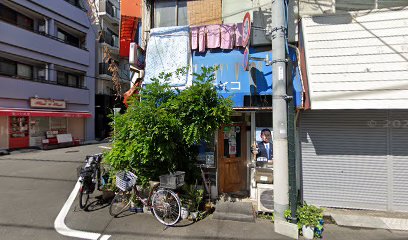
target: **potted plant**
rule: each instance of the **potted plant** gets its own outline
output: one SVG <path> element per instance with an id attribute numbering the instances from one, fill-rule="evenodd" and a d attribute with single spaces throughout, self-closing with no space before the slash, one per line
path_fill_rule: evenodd
<path id="1" fill-rule="evenodd" d="M 181 210 L 181 218 L 184 220 L 188 218 L 189 214 L 188 206 L 184 205 L 182 205 Z"/>
<path id="2" fill-rule="evenodd" d="M 298 224 L 298 228 L 301 229 L 302 235 L 307 239 L 313 239 L 314 237 L 315 231 L 314 231 L 316 226 L 318 226 L 323 218 L 323 209 L 320 208 L 313 205 L 309 205 L 305 202 L 304 205 L 300 207 L 299 206 L 297 210 Z"/>
<path id="3" fill-rule="evenodd" d="M 115 192 L 118 192 L 118 189 L 116 185 L 116 178 L 114 172 L 110 171 L 112 170 L 107 170 L 101 177 L 102 185 L 101 192 L 102 190 L 102 198 L 104 201 L 108 201 L 112 199 L 115 195 Z"/>
<path id="4" fill-rule="evenodd" d="M 143 203 L 139 200 L 137 200 L 135 204 L 136 212 L 137 213 L 143 213 Z"/>
<path id="5" fill-rule="evenodd" d="M 113 198 L 115 195 L 115 190 L 116 186 L 112 186 L 111 184 L 105 184 L 104 186 L 103 184 L 102 191 L 102 199 L 105 201 L 109 201 L 107 200 L 113 199 Z"/>
<path id="6" fill-rule="evenodd" d="M 185 197 L 187 198 L 186 200 L 188 207 L 189 213 L 190 211 L 190 216 L 192 220 L 197 220 L 199 215 L 199 208 L 201 203 L 203 199 L 204 190 L 202 189 L 198 189 L 197 190 L 196 185 L 192 185 L 188 186 L 186 184 L 185 191 L 187 196 Z"/>

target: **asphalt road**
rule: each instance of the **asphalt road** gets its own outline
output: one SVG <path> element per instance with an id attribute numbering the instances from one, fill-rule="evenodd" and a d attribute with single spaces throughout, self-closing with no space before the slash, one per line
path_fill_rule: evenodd
<path id="1" fill-rule="evenodd" d="M 76 168 L 82 164 L 86 155 L 104 151 L 105 144 L 96 144 L 62 149 L 17 153 L 0 157 L 0 240 L 37 240 L 80 239 L 61 235 L 54 229 L 54 222 L 74 188 L 77 181 Z M 142 213 L 134 214 L 129 212 L 119 218 L 112 218 L 108 212 L 108 204 L 99 202 L 95 198 L 91 198 L 92 205 L 85 211 L 78 208 L 78 199 L 76 198 L 64 219 L 66 226 L 73 230 L 98 233 L 110 240 L 145 239 L 242 239 L 267 240 L 265 239 L 286 240 L 290 239 L 274 232 L 272 223 L 265 220 L 259 220 L 255 223 L 247 223 L 215 220 L 210 216 L 203 220 L 196 223 L 185 221 L 180 222 L 177 227 L 165 228 L 149 213 Z M 335 240 L 408 240 L 408 232 L 393 231 L 378 229 L 346 228 L 331 224 L 325 225 L 324 239 Z M 97 190 L 93 197 L 101 195 Z"/>
<path id="2" fill-rule="evenodd" d="M 98 145 L 89 145 L 77 147 L 67 148 L 45 151 L 38 151 L 22 153 L 13 153 L 10 155 L 0 156 L 0 239 L 10 240 L 31 239 L 71 239 L 58 234 L 54 228 L 54 221 L 72 190 L 77 180 L 76 171 L 76 167 L 81 165 L 86 155 L 103 151 Z"/>

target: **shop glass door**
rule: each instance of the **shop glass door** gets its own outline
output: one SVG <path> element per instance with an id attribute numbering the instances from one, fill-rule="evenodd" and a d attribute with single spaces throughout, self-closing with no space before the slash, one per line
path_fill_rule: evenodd
<path id="1" fill-rule="evenodd" d="M 14 116 L 9 118 L 9 148 L 13 149 L 20 148 L 25 148 L 29 147 L 29 117 L 25 116 Z"/>

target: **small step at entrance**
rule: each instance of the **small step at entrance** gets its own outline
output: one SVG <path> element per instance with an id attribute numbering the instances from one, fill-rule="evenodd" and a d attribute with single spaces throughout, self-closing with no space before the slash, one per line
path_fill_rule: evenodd
<path id="1" fill-rule="evenodd" d="M 217 202 L 214 214 L 213 215 L 213 219 L 224 220 L 228 220 L 244 222 L 255 222 L 255 214 L 254 209 L 252 203 L 248 202 Z"/>

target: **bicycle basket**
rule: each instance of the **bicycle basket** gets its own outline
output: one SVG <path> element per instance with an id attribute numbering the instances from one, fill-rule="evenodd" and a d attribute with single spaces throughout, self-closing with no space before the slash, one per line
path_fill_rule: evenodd
<path id="1" fill-rule="evenodd" d="M 125 171 L 121 171 L 117 173 L 116 174 L 116 186 L 123 191 L 127 191 L 129 190 L 136 184 L 137 176 L 132 173 L 133 172 Z"/>
<path id="2" fill-rule="evenodd" d="M 184 171 L 176 171 L 175 173 L 163 175 L 160 176 L 160 187 L 171 189 L 175 189 L 184 185 L 184 181 L 185 173 Z"/>

